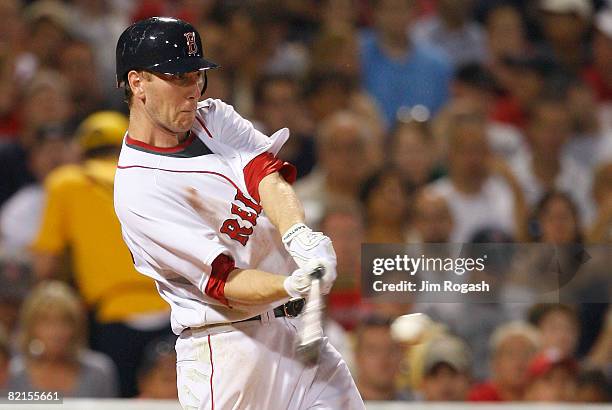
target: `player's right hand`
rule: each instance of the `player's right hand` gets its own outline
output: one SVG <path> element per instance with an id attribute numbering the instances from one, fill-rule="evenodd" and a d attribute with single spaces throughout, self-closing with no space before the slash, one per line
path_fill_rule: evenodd
<path id="1" fill-rule="evenodd" d="M 335 266 L 336 262 L 336 255 L 330 238 L 319 232 L 314 232 L 303 223 L 299 223 L 294 225 L 283 235 L 282 240 L 287 250 L 299 267 L 305 267 L 311 260 L 318 259 L 322 259 Z"/>
<path id="2" fill-rule="evenodd" d="M 330 292 L 336 277 L 335 263 L 331 263 L 324 259 L 312 259 L 306 263 L 304 267 L 299 268 L 284 280 L 284 287 L 287 293 L 292 297 L 306 297 L 310 289 L 313 277 L 312 274 L 320 265 L 324 270 L 323 275 L 320 279 L 321 287 L 321 292 L 324 296 Z"/>

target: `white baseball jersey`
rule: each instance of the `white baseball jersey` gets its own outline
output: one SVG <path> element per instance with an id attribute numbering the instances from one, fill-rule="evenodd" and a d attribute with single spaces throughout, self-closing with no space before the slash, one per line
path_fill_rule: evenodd
<path id="1" fill-rule="evenodd" d="M 289 136 L 289 130 L 283 129 L 268 137 L 256 130 L 251 123 L 236 113 L 232 107 L 219 100 L 208 99 L 199 103 L 195 121 L 188 139 L 177 147 L 169 148 L 154 147 L 132 139 L 126 134 L 120 156 L 115 181 L 115 209 L 121 223 L 123 236 L 133 256 L 135 267 L 141 273 L 154 279 L 160 295 L 171 305 L 171 322 L 173 331 L 179 335 L 184 328 L 245 319 L 272 309 L 274 305 L 244 306 L 229 306 L 223 295 L 223 285 L 232 266 L 230 256 L 237 268 L 259 269 L 277 274 L 288 275 L 297 267 L 284 248 L 277 230 L 263 212 L 259 204 L 258 185 L 262 178 L 272 172 L 278 171 L 291 182 L 295 177 L 295 168 L 279 160 L 275 156 Z M 190 204 L 188 191 L 195 188 L 203 210 Z"/>

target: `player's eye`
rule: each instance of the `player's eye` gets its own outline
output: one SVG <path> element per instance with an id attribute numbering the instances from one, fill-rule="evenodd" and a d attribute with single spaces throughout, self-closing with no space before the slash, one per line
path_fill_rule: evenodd
<path id="1" fill-rule="evenodd" d="M 182 86 L 188 86 L 196 83 L 201 80 L 202 76 L 203 75 L 199 72 L 195 73 L 186 73 L 178 74 L 174 76 L 173 80 L 177 85 Z"/>

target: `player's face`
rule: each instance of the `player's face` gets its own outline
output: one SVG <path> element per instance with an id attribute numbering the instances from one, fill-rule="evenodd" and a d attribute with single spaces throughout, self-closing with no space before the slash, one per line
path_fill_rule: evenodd
<path id="1" fill-rule="evenodd" d="M 169 75 L 157 73 L 151 74 L 146 82 L 146 94 L 144 105 L 148 115 L 158 126 L 174 133 L 181 133 L 186 132 L 191 128 L 195 118 L 196 108 L 204 82 L 203 72 L 191 72 L 186 74 Z"/>

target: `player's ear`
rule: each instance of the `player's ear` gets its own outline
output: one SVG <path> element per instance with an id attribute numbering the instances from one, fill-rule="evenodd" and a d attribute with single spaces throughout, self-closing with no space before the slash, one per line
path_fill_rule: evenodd
<path id="1" fill-rule="evenodd" d="M 135 98 L 139 99 L 144 100 L 145 95 L 144 86 L 143 88 L 144 81 L 144 77 L 138 72 L 132 69 L 127 76 L 128 83 L 133 94 Z"/>

